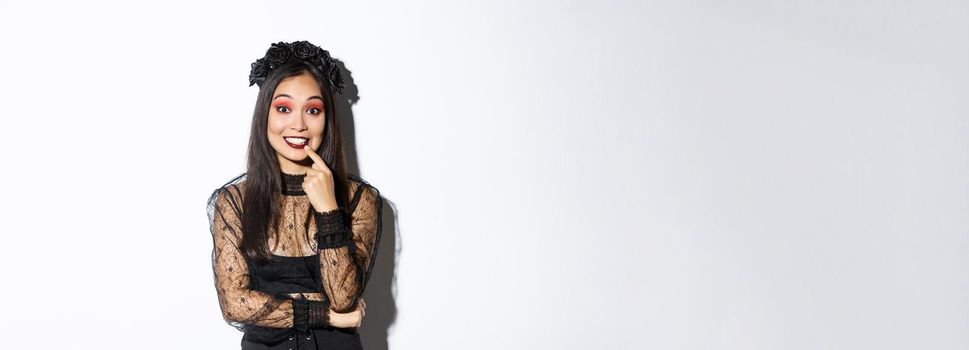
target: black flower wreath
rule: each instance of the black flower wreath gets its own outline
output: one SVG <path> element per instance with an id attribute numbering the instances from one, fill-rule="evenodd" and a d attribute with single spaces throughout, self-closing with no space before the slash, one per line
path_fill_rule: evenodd
<path id="1" fill-rule="evenodd" d="M 292 43 L 280 42 L 272 44 L 263 58 L 258 59 L 252 63 L 249 77 L 250 85 L 256 84 L 261 87 L 269 72 L 285 63 L 303 63 L 317 68 L 322 73 L 332 89 L 341 94 L 344 86 L 341 72 L 334 59 L 330 56 L 328 51 L 306 41 L 297 41 Z"/>

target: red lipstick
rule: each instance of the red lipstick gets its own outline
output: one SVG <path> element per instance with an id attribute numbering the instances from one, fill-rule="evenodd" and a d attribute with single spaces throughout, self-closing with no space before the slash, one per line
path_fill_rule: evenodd
<path id="1" fill-rule="evenodd" d="M 289 141 L 284 136 L 284 142 L 291 147 L 297 149 L 303 149 L 306 144 L 308 143 L 308 139 L 295 137 L 294 138 L 300 139 L 304 140 L 304 142 L 300 144 L 293 143 Z"/>

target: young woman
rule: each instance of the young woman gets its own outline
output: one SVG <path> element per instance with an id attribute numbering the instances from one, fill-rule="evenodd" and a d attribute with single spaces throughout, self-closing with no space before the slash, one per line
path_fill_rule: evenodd
<path id="1" fill-rule="evenodd" d="M 305 41 L 290 43 L 281 42 L 272 45 L 265 56 L 252 64 L 249 83 L 260 85 L 251 126 L 247 171 L 213 191 L 208 201 L 208 214 L 213 243 L 212 259 L 216 289 L 224 321 L 244 332 L 241 342 L 243 349 L 363 349 L 357 331 L 364 315 L 365 304 L 361 296 L 371 271 L 380 236 L 382 199 L 377 189 L 359 177 L 346 172 L 338 121 L 333 104 L 334 94 L 342 91 L 343 82 L 339 70 L 327 51 Z"/>

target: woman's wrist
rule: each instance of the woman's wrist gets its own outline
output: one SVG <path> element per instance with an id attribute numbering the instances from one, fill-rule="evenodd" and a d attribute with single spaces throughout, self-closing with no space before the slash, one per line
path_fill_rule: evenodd
<path id="1" fill-rule="evenodd" d="M 355 328 L 359 326 L 362 317 L 359 310 L 355 310 L 347 313 L 340 313 L 328 308 L 327 313 L 328 325 L 338 328 Z"/>
<path id="2" fill-rule="evenodd" d="M 315 208 L 317 212 L 321 212 L 321 213 L 334 210 L 338 208 L 338 203 L 335 201 L 326 201 L 321 204 L 319 208 L 313 207 Z"/>
<path id="3" fill-rule="evenodd" d="M 331 207 L 331 205 L 325 205 L 323 210 L 314 210 L 319 214 L 323 214 L 330 213 L 336 210 L 341 209 L 338 205 L 334 203 Z"/>
<path id="4" fill-rule="evenodd" d="M 329 323 L 328 316 L 329 307 L 325 302 L 305 299 L 293 299 L 292 303 L 293 311 L 293 327 L 299 330 L 305 331 L 312 327 L 323 326 Z"/>
<path id="5" fill-rule="evenodd" d="M 346 323 L 345 314 L 338 313 L 331 309 L 327 309 L 329 324 L 331 326 L 339 328 L 346 328 Z"/>
<path id="6" fill-rule="evenodd" d="M 340 247 L 347 245 L 351 239 L 351 234 L 346 216 L 347 216 L 346 210 L 342 207 L 337 207 L 335 209 L 323 212 L 317 212 L 314 214 L 317 228 L 316 238 L 318 246 L 321 249 Z"/>

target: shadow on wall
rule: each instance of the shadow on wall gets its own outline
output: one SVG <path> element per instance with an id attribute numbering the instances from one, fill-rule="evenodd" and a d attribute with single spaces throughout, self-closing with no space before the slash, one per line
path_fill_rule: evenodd
<path id="1" fill-rule="evenodd" d="M 397 240 L 396 231 L 396 215 L 392 205 L 385 200 L 383 210 L 381 240 L 377 252 L 377 257 L 374 263 L 374 269 L 364 292 L 363 298 L 367 304 L 366 313 L 359 331 L 364 349 L 371 350 L 388 350 L 388 333 L 390 328 L 396 320 L 397 310 L 395 301 L 396 287 L 395 271 L 399 251 L 395 248 Z"/>
<path id="2" fill-rule="evenodd" d="M 383 199 L 380 240 L 377 250 L 372 273 L 366 285 L 363 297 L 367 306 L 366 313 L 359 331 L 364 349 L 371 350 L 388 350 L 388 331 L 396 320 L 397 311 L 395 299 L 396 289 L 395 272 L 399 256 L 398 239 L 396 227 L 397 218 L 395 206 L 387 199 L 385 192 L 380 192 Z M 342 71 L 345 85 L 343 98 L 335 98 L 335 110 L 339 118 L 341 133 L 347 165 L 347 171 L 358 175 L 366 181 L 370 182 L 359 170 L 356 148 L 354 119 L 351 107 L 359 101 L 358 90 L 349 71 L 341 60 L 335 60 Z M 381 187 L 379 183 L 372 183 L 379 191 Z"/>

